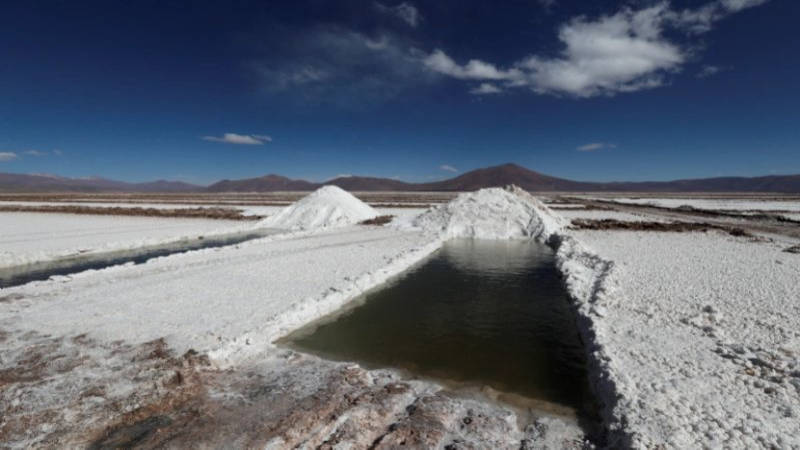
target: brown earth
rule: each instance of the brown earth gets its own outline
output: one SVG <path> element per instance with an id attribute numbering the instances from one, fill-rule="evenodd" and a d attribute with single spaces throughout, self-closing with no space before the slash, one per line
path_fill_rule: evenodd
<path id="1" fill-rule="evenodd" d="M 752 235 L 743 229 L 739 228 L 723 226 L 706 223 L 678 222 L 659 222 L 637 221 L 622 221 L 614 219 L 591 220 L 585 219 L 574 219 L 571 224 L 571 228 L 575 229 L 592 230 L 615 230 L 638 231 L 667 232 L 695 232 L 722 231 L 733 236 L 742 237 L 751 237 Z"/>
<path id="2" fill-rule="evenodd" d="M 0 205 L 0 212 L 24 212 L 47 213 L 59 213 L 85 215 L 141 216 L 146 217 L 215 219 L 219 220 L 252 221 L 262 219 L 262 216 L 244 216 L 240 210 L 229 208 L 182 208 L 168 209 L 133 207 L 101 207 L 66 205 Z"/>
<path id="3" fill-rule="evenodd" d="M 365 220 L 358 224 L 362 225 L 383 226 L 389 223 L 393 220 L 395 216 L 391 215 L 383 215 L 374 218 Z"/>
<path id="4" fill-rule="evenodd" d="M 209 448 L 280 448 L 308 448 L 327 449 L 337 447 L 386 449 L 401 446 L 416 448 L 536 448 L 539 444 L 556 448 L 580 448 L 583 444 L 580 432 L 553 419 L 540 419 L 519 428 L 509 411 L 484 402 L 452 398 L 431 384 L 408 381 L 389 371 L 368 371 L 358 366 L 331 362 L 285 350 L 275 350 L 272 356 L 226 370 L 215 369 L 205 356 L 191 350 L 180 356 L 161 339 L 138 345 L 103 343 L 81 334 L 70 338 L 0 329 L 0 343 L 4 350 L 0 360 L 0 442 L 14 447 L 107 449 L 114 448 L 195 448 L 200 444 Z"/>

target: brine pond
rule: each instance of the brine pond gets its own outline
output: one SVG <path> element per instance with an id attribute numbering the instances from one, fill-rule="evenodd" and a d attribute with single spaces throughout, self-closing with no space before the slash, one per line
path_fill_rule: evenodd
<path id="1" fill-rule="evenodd" d="M 535 410 L 572 415 L 582 422 L 594 422 L 593 403 L 589 386 L 584 351 L 562 279 L 555 265 L 555 254 L 549 247 L 535 242 L 470 240 L 456 240 L 446 243 L 440 251 L 388 284 L 363 296 L 338 312 L 308 325 L 278 341 L 279 345 L 332 360 L 357 362 L 370 369 L 395 368 L 408 375 L 436 381 L 455 392 L 492 393 L 492 399 Z"/>
<path id="2" fill-rule="evenodd" d="M 234 245 L 281 233 L 281 230 L 269 229 L 261 229 L 241 232 L 204 237 L 185 238 L 175 242 L 116 251 L 93 253 L 78 254 L 51 261 L 47 261 L 0 269 L 0 288 L 5 288 L 24 285 L 30 282 L 46 280 L 54 276 L 65 276 L 89 270 L 98 270 L 118 265 L 129 264 L 142 264 L 152 259 L 195 250 L 216 248 Z"/>

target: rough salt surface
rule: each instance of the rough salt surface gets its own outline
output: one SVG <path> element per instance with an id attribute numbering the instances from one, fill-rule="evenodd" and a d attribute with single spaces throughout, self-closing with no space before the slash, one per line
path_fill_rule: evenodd
<path id="1" fill-rule="evenodd" d="M 507 188 L 489 188 L 460 195 L 449 203 L 435 207 L 409 221 L 400 222 L 396 225 L 402 228 L 414 228 L 440 234 L 447 238 L 462 237 L 466 238 L 491 239 L 535 238 L 543 241 L 562 228 L 566 222 L 554 213 L 542 203 L 526 192 L 516 187 Z"/>
<path id="2" fill-rule="evenodd" d="M 612 446 L 639 448 L 800 448 L 800 301 L 800 257 L 782 251 L 784 244 L 728 236 L 720 233 L 668 233 L 586 230 L 563 233 L 558 254 L 559 267 L 574 299 L 580 326 L 590 353 L 590 372 L 602 406 Z"/>
<path id="3" fill-rule="evenodd" d="M 324 186 L 289 206 L 279 213 L 265 219 L 258 224 L 263 227 L 302 230 L 339 227 L 355 224 L 378 216 L 378 212 L 368 205 L 342 189 L 335 186 Z"/>
<path id="4" fill-rule="evenodd" d="M 8 295 L 23 296 L 23 300 L 0 303 L 0 317 L 10 319 L 21 327 L 58 334 L 72 334 L 90 330 L 95 337 L 105 340 L 123 339 L 132 344 L 166 336 L 171 344 L 180 351 L 193 348 L 199 351 L 215 350 L 223 358 L 247 345 L 260 348 L 281 333 L 334 310 L 351 298 L 394 275 L 438 248 L 439 242 L 424 234 L 403 232 L 383 227 L 331 229 L 313 233 L 302 232 L 279 235 L 222 248 L 201 250 L 154 259 L 137 266 L 118 266 L 0 290 L 0 298 Z"/>
<path id="5" fill-rule="evenodd" d="M 46 332 L 66 344 L 89 338 L 105 345 L 118 341 L 146 347 L 153 338 L 164 337 L 175 355 L 193 348 L 210 355 L 213 361 L 239 370 L 218 372 L 219 381 L 233 383 L 225 388 L 216 387 L 212 397 L 201 402 L 202 411 L 221 409 L 219 414 L 208 414 L 201 418 L 217 422 L 204 428 L 201 420 L 195 429 L 161 430 L 157 436 L 179 439 L 240 447 L 233 439 L 278 429 L 281 436 L 269 442 L 277 448 L 311 441 L 321 445 L 331 438 L 343 448 L 363 448 L 382 439 L 377 448 L 391 448 L 408 439 L 418 448 L 441 448 L 457 442 L 476 448 L 580 448 L 581 433 L 575 424 L 544 418 L 523 429 L 512 411 L 492 404 L 446 397 L 433 383 L 413 381 L 405 384 L 389 371 L 371 371 L 293 355 L 285 359 L 269 344 L 274 338 L 335 309 L 357 295 L 381 283 L 441 247 L 441 238 L 420 232 L 404 232 L 385 227 L 352 227 L 334 230 L 289 233 L 219 249 L 202 250 L 155 259 L 138 266 L 121 266 L 0 290 L 0 330 L 8 330 L 15 341 L 14 362 L 25 364 L 34 331 Z M 26 434 L 29 443 L 41 442 L 60 428 L 64 445 L 82 438 L 69 430 L 90 430 L 117 415 L 104 409 L 112 400 L 90 409 L 75 406 L 83 392 L 97 392 L 102 398 L 119 399 L 124 408 L 138 407 L 125 393 L 136 392 L 135 402 L 146 402 L 176 389 L 163 389 L 162 371 L 153 372 L 126 353 L 131 381 L 119 376 L 116 359 L 106 367 L 102 353 L 93 361 L 70 362 L 71 370 L 30 387 L 16 382 L 2 393 L 26 406 L 25 415 L 15 413 L 14 420 L 36 419 L 42 426 Z M 154 377 L 162 377 L 147 384 L 139 383 L 139 368 Z M 65 361 L 58 346 L 44 360 Z M 266 369 L 253 368 L 251 361 L 268 362 Z M 263 447 L 262 435 L 248 436 Z M 153 392 L 137 390 L 142 384 Z M 337 421 L 327 419 L 335 412 Z M 151 354 L 147 348 L 137 353 Z"/>

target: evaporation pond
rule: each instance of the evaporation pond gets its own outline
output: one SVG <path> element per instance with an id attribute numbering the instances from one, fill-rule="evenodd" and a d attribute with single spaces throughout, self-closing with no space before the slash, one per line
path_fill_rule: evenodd
<path id="1" fill-rule="evenodd" d="M 528 399 L 534 402 L 562 407 L 584 417 L 591 408 L 584 352 L 562 280 L 555 264 L 553 251 L 548 247 L 534 242 L 462 240 L 447 242 L 438 253 L 380 289 L 369 292 L 346 308 L 296 331 L 279 342 L 293 349 L 338 361 L 356 361 L 369 368 L 395 368 L 420 377 L 442 382 L 446 386 L 495 393 L 498 398 Z"/>

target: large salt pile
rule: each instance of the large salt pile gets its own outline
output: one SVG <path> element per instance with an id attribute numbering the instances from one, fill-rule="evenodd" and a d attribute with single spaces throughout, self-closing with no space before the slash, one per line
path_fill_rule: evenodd
<path id="1" fill-rule="evenodd" d="M 365 220 L 377 217 L 378 213 L 371 207 L 341 188 L 334 186 L 324 186 L 296 202 L 277 214 L 261 221 L 258 225 L 263 227 L 302 230 L 339 227 L 356 224 Z"/>
<path id="2" fill-rule="evenodd" d="M 535 238 L 544 241 L 564 227 L 563 220 L 549 210 L 545 205 L 523 190 L 514 186 L 503 188 L 486 188 L 475 192 L 461 194 L 450 202 L 432 209 L 411 220 L 410 225 L 415 228 L 419 228 L 435 232 L 440 232 L 451 238 L 458 237 L 491 239 Z"/>

